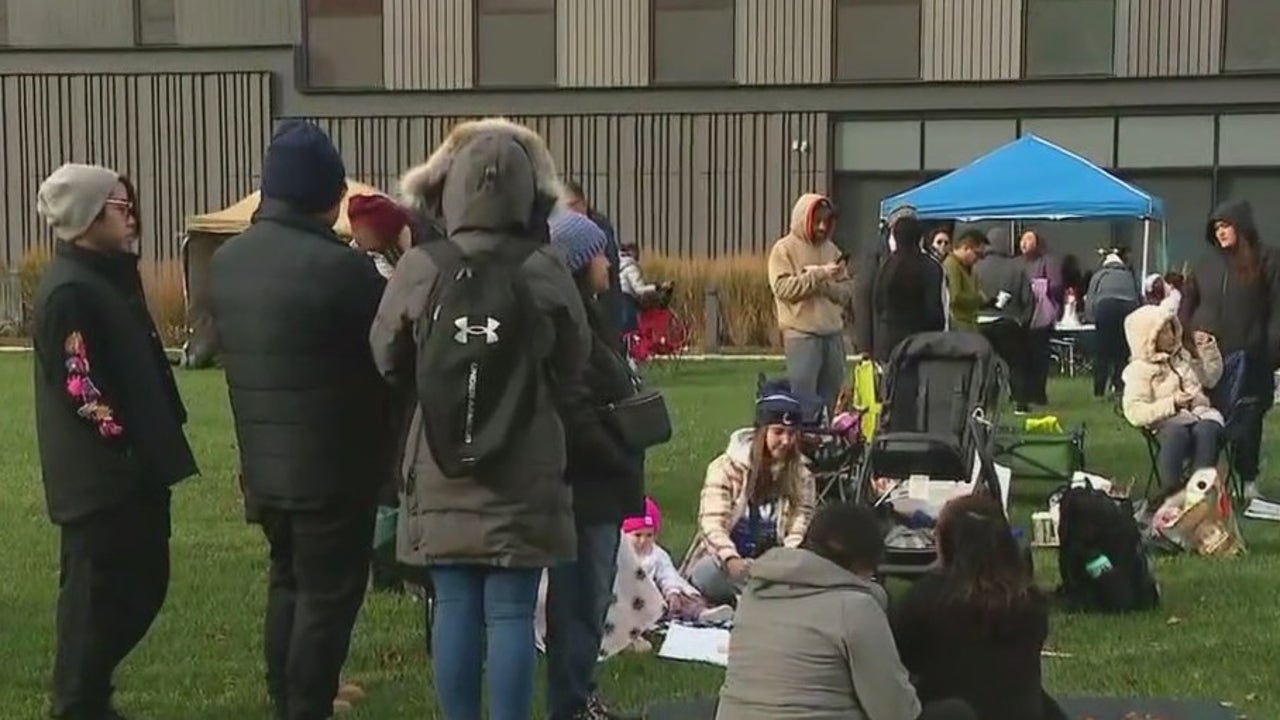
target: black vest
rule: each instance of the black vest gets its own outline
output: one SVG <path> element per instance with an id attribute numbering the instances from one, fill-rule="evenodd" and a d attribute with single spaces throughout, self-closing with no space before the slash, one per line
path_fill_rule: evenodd
<path id="1" fill-rule="evenodd" d="M 72 285 L 83 302 L 84 335 L 110 340 L 90 347 L 91 376 L 110 392 L 112 404 L 125 435 L 119 444 L 103 439 L 92 424 L 77 414 L 75 401 L 66 393 L 63 377 L 47 377 L 39 357 L 43 349 L 37 345 L 34 388 L 37 436 L 49 515 L 55 523 L 70 523 L 150 489 L 162 489 L 199 472 L 183 430 L 186 414 L 174 378 L 145 302 L 136 256 L 124 253 L 109 255 L 60 242 L 54 258 L 44 273 L 35 294 L 35 335 L 39 344 L 42 309 L 54 291 Z"/>

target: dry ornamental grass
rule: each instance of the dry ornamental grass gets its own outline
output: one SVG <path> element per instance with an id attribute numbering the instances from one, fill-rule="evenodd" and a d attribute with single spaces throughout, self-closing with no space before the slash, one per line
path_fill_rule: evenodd
<path id="1" fill-rule="evenodd" d="M 185 298 L 183 289 L 182 266 L 180 262 L 171 260 L 158 262 L 144 261 L 140 267 L 149 310 L 166 347 L 180 345 L 186 338 Z M 5 329 L 10 334 L 28 338 L 31 328 L 31 313 L 35 293 L 40 279 L 51 258 L 51 253 L 44 248 L 27 252 L 16 266 L 18 290 L 22 311 L 22 317 L 18 327 Z"/>
<path id="2" fill-rule="evenodd" d="M 689 326 L 693 347 L 702 347 L 706 332 L 704 309 L 708 290 L 718 290 L 721 319 L 720 345 L 736 349 L 781 348 L 781 341 L 776 329 L 773 300 L 767 280 L 767 257 L 761 254 L 731 256 L 717 259 L 695 259 L 668 257 L 657 255 L 642 255 L 641 262 L 646 279 L 650 282 L 670 281 L 674 283 L 673 311 Z"/>

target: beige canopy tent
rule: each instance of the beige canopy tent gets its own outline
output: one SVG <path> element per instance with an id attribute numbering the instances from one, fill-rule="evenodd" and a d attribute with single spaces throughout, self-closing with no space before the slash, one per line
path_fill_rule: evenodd
<path id="1" fill-rule="evenodd" d="M 186 222 L 186 235 L 182 243 L 182 254 L 188 330 L 188 339 L 183 348 L 183 364 L 189 367 L 207 367 L 213 363 L 217 354 L 217 340 L 212 321 L 209 294 L 209 268 L 214 251 L 226 240 L 245 231 L 250 225 L 262 198 L 259 190 L 228 207 L 211 213 L 189 217 Z M 344 239 L 351 236 L 346 197 L 369 194 L 387 195 L 381 191 L 367 184 L 347 179 L 347 189 L 334 230 Z"/>

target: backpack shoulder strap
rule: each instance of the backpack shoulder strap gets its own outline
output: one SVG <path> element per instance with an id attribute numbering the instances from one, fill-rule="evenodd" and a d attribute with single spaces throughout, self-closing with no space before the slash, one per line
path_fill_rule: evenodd
<path id="1" fill-rule="evenodd" d="M 465 259 L 465 254 L 457 243 L 449 239 L 441 239 L 427 243 L 422 246 L 427 254 L 431 257 L 436 266 L 437 273 L 430 290 L 423 311 L 422 318 L 429 323 L 432 319 L 441 294 L 447 283 L 448 279 L 455 275 Z"/>

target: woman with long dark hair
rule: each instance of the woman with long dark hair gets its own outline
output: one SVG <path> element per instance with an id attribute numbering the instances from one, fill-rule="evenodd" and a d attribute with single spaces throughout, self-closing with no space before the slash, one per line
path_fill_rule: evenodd
<path id="1" fill-rule="evenodd" d="M 700 496 L 697 533 L 683 563 L 682 572 L 711 604 L 732 604 L 746 585 L 753 561 L 775 546 L 797 547 L 804 538 L 815 508 L 815 485 L 798 445 L 801 402 L 791 393 L 788 381 L 763 383 L 756 400 L 754 427 L 732 432 L 726 450 L 709 464 Z"/>
<path id="2" fill-rule="evenodd" d="M 954 697 L 966 701 L 983 720 L 1066 720 L 1059 706 L 1042 690 L 1040 654 L 1049 631 L 1049 603 L 1036 587 L 999 503 L 985 496 L 966 496 L 949 502 L 940 515 L 936 532 L 942 568 L 918 580 L 891 613 L 893 632 L 904 665 L 911 674 L 922 703 Z"/>
<path id="3" fill-rule="evenodd" d="M 1206 231 L 1206 241 L 1210 248 L 1193 266 L 1184 283 L 1183 295 L 1178 312 L 1188 336 L 1199 330 L 1215 336 L 1226 367 L 1231 368 L 1243 362 L 1240 397 L 1251 399 L 1250 410 L 1242 417 L 1229 418 L 1234 428 L 1234 469 L 1242 479 L 1247 497 L 1258 497 L 1259 456 L 1262 439 L 1263 417 L 1274 401 L 1273 372 L 1280 363 L 1280 259 L 1260 241 L 1251 206 L 1246 200 L 1223 203 L 1211 216 Z M 1219 408 L 1228 413 L 1232 408 Z"/>
<path id="4" fill-rule="evenodd" d="M 636 394 L 636 381 L 616 347 L 613 326 L 600 302 L 600 295 L 610 289 L 611 266 L 606 254 L 607 236 L 588 216 L 562 209 L 550 218 L 551 244 L 561 253 L 578 288 L 592 333 L 591 349 L 586 367 L 578 377 L 564 378 L 557 404 L 566 429 L 566 481 L 573 490 L 573 512 L 577 541 L 576 560 L 548 569 L 546 651 L 548 716 L 553 720 L 586 717 L 612 717 L 596 694 L 595 669 L 613 589 L 622 520 L 644 512 L 643 454 L 630 449 L 606 422 L 607 406 Z"/>

